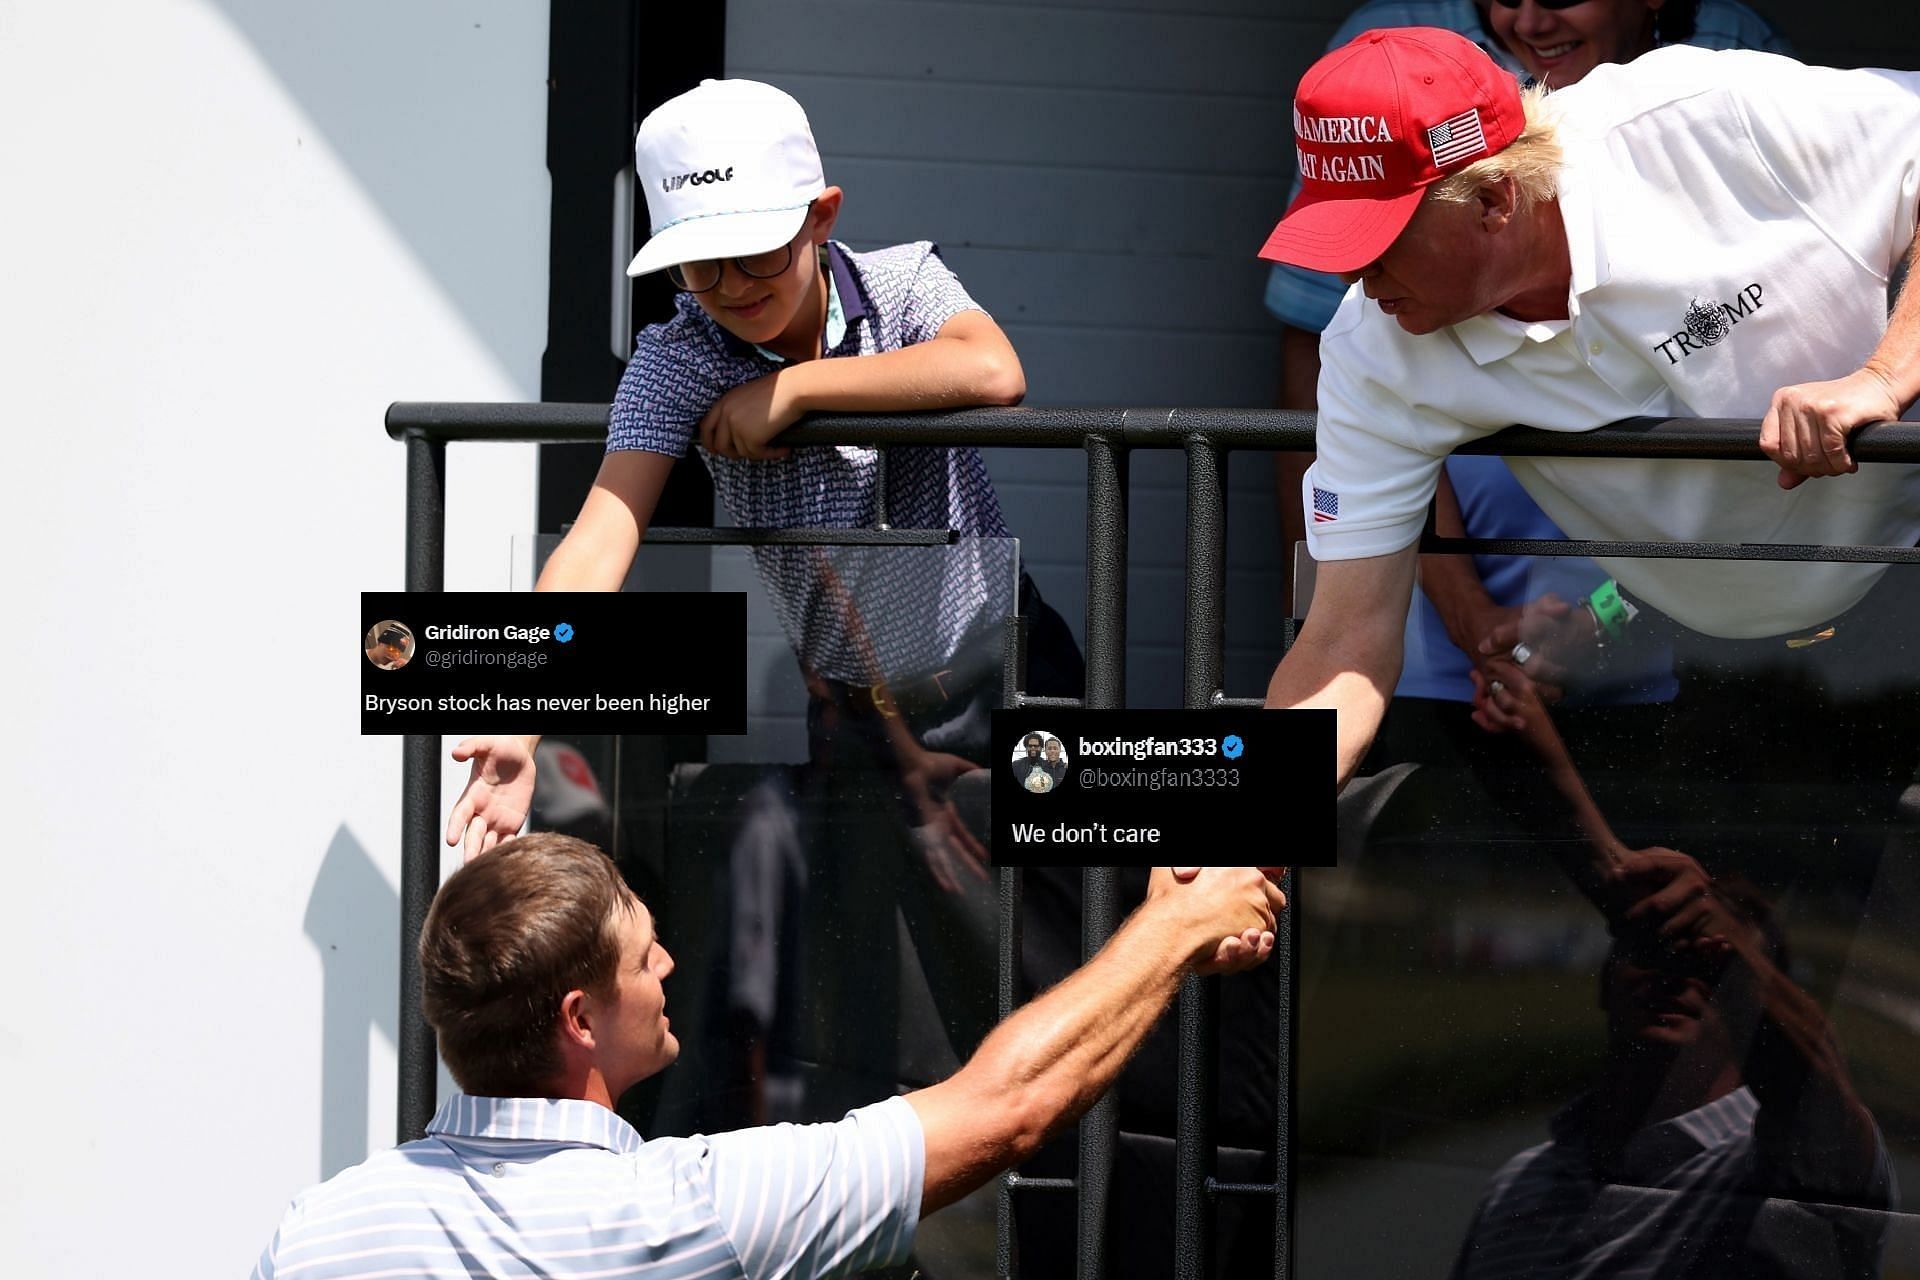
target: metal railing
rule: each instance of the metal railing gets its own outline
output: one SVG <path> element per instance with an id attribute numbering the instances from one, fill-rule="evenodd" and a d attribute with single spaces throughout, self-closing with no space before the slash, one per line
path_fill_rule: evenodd
<path id="1" fill-rule="evenodd" d="M 1009 705 L 1120 708 L 1125 698 L 1129 459 L 1133 450 L 1181 449 L 1186 457 L 1186 595 L 1183 702 L 1187 707 L 1260 706 L 1261 698 L 1229 698 L 1224 686 L 1226 461 L 1233 450 L 1312 450 L 1315 415 L 1281 411 L 1166 408 L 1013 409 L 898 415 L 816 417 L 781 435 L 784 445 L 953 446 L 1082 449 L 1087 455 L 1085 699 L 1031 698 L 1009 684 Z M 1272 957 L 1280 985 L 1274 1182 L 1229 1184 L 1212 1178 L 1215 1006 L 1212 985 L 1190 977 L 1179 992 L 1174 1277 L 1191 1280 L 1212 1274 L 1211 1200 L 1223 1196 L 1267 1196 L 1274 1206 L 1273 1271 L 1276 1280 L 1291 1276 L 1292 1224 L 1289 1103 L 1293 1090 L 1293 1001 L 1298 911 L 1289 911 Z M 446 446 L 453 442 L 587 443 L 605 440 L 607 405 L 402 403 L 387 410 L 386 430 L 407 446 L 407 591 L 443 588 Z M 438 737 L 408 734 L 404 747 L 401 965 L 398 1129 L 401 1142 L 419 1137 L 435 1108 L 436 1044 L 421 1012 L 416 942 L 438 882 L 440 813 Z M 1461 453 L 1546 457 L 1761 460 L 1756 420 L 1635 419 L 1579 434 L 1513 428 L 1460 448 Z M 1099 1280 L 1105 1274 L 1106 1202 L 1119 1128 L 1111 1092 L 1082 1119 L 1078 1173 L 1073 1179 L 1003 1178 L 999 1197 L 998 1273 L 1012 1274 L 1012 1205 L 1017 1192 L 1076 1193 L 1079 1200 L 1078 1280 Z M 1920 548 L 1448 539 L 1428 535 L 1422 550 L 1502 554 L 1920 563 Z M 940 545 L 952 539 L 948 532 L 883 528 L 860 530 L 653 529 L 646 538 L 652 544 Z M 998 1003 L 1003 1018 L 1016 1002 L 1022 885 L 1018 872 L 1002 867 L 999 874 Z M 1885 423 L 1856 432 L 1850 450 L 1861 463 L 1920 462 L 1920 424 Z M 1118 925 L 1113 869 L 1093 867 L 1084 874 L 1083 952 L 1090 957 Z"/>

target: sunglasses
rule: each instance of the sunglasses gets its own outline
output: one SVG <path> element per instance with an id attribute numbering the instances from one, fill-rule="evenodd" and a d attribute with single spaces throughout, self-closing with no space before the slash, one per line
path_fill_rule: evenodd
<path id="1" fill-rule="evenodd" d="M 688 293 L 703 293 L 717 286 L 721 278 L 723 263 L 729 260 L 744 275 L 753 279 L 768 279 L 780 276 L 791 267 L 794 246 L 791 241 L 781 247 L 761 253 L 728 259 L 703 260 L 676 264 L 668 268 L 668 275 L 677 288 Z"/>

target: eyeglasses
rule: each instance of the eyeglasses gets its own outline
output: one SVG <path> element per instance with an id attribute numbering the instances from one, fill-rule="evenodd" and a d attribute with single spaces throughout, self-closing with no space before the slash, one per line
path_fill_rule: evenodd
<path id="1" fill-rule="evenodd" d="M 688 293 L 703 293 L 716 287 L 720 281 L 724 261 L 730 261 L 744 275 L 753 279 L 772 279 L 788 271 L 793 259 L 793 241 L 780 247 L 761 253 L 728 259 L 704 260 L 676 264 L 668 268 L 669 277 L 677 288 Z"/>
<path id="2" fill-rule="evenodd" d="M 1589 0 L 1533 0 L 1537 7 L 1550 11 L 1559 11 L 1574 7 L 1589 2 Z M 1492 0 L 1503 8 L 1511 10 L 1520 8 L 1524 0 Z"/>

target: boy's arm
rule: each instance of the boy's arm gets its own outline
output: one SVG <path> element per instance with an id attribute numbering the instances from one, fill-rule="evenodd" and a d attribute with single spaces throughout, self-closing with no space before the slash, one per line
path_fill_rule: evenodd
<path id="1" fill-rule="evenodd" d="M 535 590 L 618 590 L 624 582 L 676 458 L 644 450 L 623 450 L 607 454 L 578 516 L 541 573 Z M 530 812 L 536 774 L 534 754 L 540 735 L 476 736 L 462 741 L 453 751 L 455 761 L 472 760 L 470 779 L 450 814 L 445 837 L 449 845 L 464 843 L 468 860 L 519 832 Z"/>
<path id="2" fill-rule="evenodd" d="M 767 442 L 806 413 L 908 411 L 1018 404 L 1027 392 L 1024 373 L 1014 348 L 996 323 L 982 311 L 968 309 L 950 317 L 931 339 L 893 351 L 862 356 L 816 359 L 794 363 L 725 393 L 708 411 L 700 423 L 700 441 L 710 452 L 734 458 L 771 459 L 787 456 L 789 449 L 767 447 Z"/>
<path id="3" fill-rule="evenodd" d="M 537 591 L 573 590 L 616 591 L 623 585 L 676 458 L 645 450 L 624 450 L 606 455 L 575 521 L 544 567 L 536 586 Z"/>

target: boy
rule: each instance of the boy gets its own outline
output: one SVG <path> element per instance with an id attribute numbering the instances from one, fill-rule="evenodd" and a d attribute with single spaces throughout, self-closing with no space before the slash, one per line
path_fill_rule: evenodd
<path id="1" fill-rule="evenodd" d="M 878 451 L 861 447 L 775 448 L 770 440 L 809 411 L 907 411 L 1018 403 L 1026 392 L 1023 371 L 1011 344 L 925 241 L 857 255 L 829 239 L 844 193 L 826 184 L 806 115 L 792 97 L 764 83 L 710 80 L 649 114 L 636 139 L 636 175 L 648 200 L 653 235 L 628 268 L 633 276 L 666 269 L 681 290 L 674 319 L 642 332 L 611 411 L 607 456 L 574 525 L 540 575 L 538 590 L 619 590 L 674 462 L 696 443 L 731 514 L 747 526 L 858 527 L 879 523 Z M 816 725 L 854 718 L 891 761 L 922 821 L 973 858 L 983 853 L 939 797 L 949 781 L 978 764 L 920 741 L 970 747 L 982 723 L 980 689 L 953 681 L 957 650 L 988 603 L 980 581 L 915 597 L 942 611 L 938 631 L 950 644 L 922 677 L 880 676 L 872 637 L 845 578 L 817 549 L 757 549 L 757 566 L 806 671 Z M 1009 537 L 985 464 L 974 448 L 894 448 L 887 457 L 886 518 L 895 527 L 949 529 L 970 540 Z M 449 818 L 448 843 L 464 840 L 469 858 L 516 832 L 526 817 L 533 792 L 532 738 L 475 738 L 459 744 L 454 758 L 473 761 L 472 778 Z M 1019 609 L 1028 619 L 1031 691 L 1075 695 L 1084 670 L 1070 632 L 1022 574 Z"/>

